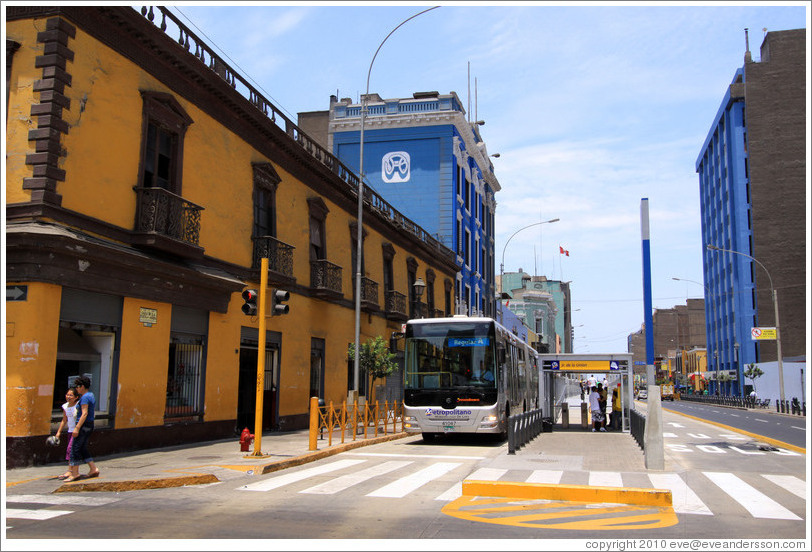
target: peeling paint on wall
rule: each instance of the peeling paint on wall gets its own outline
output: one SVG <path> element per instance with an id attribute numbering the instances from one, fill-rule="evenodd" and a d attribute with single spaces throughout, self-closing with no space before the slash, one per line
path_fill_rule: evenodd
<path id="1" fill-rule="evenodd" d="M 39 352 L 39 343 L 35 341 L 30 342 L 21 342 L 19 349 L 21 356 L 20 360 L 23 361 L 37 360 Z"/>
<path id="2" fill-rule="evenodd" d="M 39 386 L 39 388 L 38 392 L 39 396 L 52 396 L 54 391 L 54 385 L 52 384 L 44 384 Z"/>

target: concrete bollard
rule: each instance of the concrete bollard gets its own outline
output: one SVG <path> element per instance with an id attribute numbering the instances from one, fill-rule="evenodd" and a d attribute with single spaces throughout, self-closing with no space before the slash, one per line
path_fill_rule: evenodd
<path id="1" fill-rule="evenodd" d="M 587 429 L 589 427 L 588 416 L 588 410 L 587 406 L 588 406 L 586 402 L 581 402 L 581 424 L 583 429 Z"/>
<path id="2" fill-rule="evenodd" d="M 561 406 L 562 426 L 563 429 L 568 429 L 569 425 L 569 414 L 568 403 L 564 402 Z"/>

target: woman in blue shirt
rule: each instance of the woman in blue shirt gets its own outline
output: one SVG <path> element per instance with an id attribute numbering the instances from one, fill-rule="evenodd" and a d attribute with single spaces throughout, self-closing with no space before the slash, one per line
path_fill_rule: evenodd
<path id="1" fill-rule="evenodd" d="M 77 405 L 76 424 L 73 431 L 73 442 L 71 450 L 70 467 L 71 475 L 63 481 L 71 482 L 81 478 L 79 471 L 79 465 L 84 462 L 88 464 L 89 470 L 87 478 L 97 477 L 99 472 L 88 449 L 88 441 L 94 428 L 95 412 L 95 397 L 90 390 L 90 379 L 84 376 L 80 376 L 75 380 L 74 385 L 81 397 Z"/>

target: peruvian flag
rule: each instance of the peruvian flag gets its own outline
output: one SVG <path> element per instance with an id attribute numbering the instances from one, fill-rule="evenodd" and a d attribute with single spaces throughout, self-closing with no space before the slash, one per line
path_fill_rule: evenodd
<path id="1" fill-rule="evenodd" d="M 560 255 L 561 254 L 568 256 L 569 256 L 569 251 L 564 249 L 562 248 L 564 247 L 559 246 L 560 251 Z"/>

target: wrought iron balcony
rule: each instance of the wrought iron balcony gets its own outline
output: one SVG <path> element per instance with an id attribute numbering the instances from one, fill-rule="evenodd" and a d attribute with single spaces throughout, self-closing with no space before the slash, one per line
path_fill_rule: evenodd
<path id="1" fill-rule="evenodd" d="M 385 291 L 386 301 L 385 310 L 387 320 L 404 321 L 408 320 L 408 315 L 406 311 L 406 296 L 399 292 L 393 290 Z"/>
<path id="2" fill-rule="evenodd" d="M 137 199 L 136 219 L 133 240 L 133 245 L 165 251 L 186 257 L 202 257 L 203 249 L 199 245 L 201 212 L 204 208 L 162 188 L 150 187 L 136 187 Z"/>
<path id="3" fill-rule="evenodd" d="M 253 242 L 253 253 L 252 268 L 256 270 L 259 269 L 262 258 L 268 258 L 268 266 L 269 270 L 284 278 L 293 280 L 293 251 L 295 247 L 280 241 L 272 236 L 256 236 L 252 238 Z"/>
<path id="4" fill-rule="evenodd" d="M 378 297 L 378 283 L 366 277 L 362 277 L 361 282 L 361 308 L 366 311 L 375 311 L 379 310 Z"/>
<path id="5" fill-rule="evenodd" d="M 317 296 L 324 297 L 339 297 L 343 295 L 342 288 L 342 268 L 326 260 L 313 260 L 311 263 L 311 287 Z"/>

